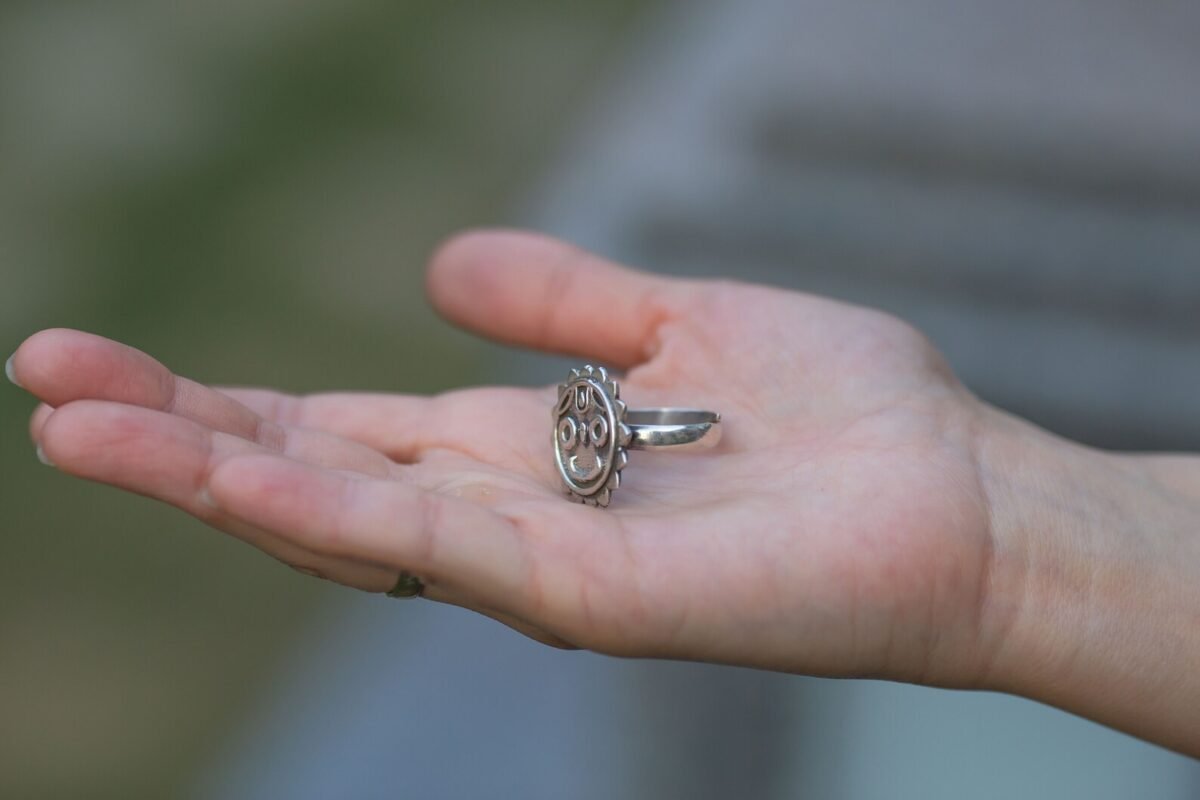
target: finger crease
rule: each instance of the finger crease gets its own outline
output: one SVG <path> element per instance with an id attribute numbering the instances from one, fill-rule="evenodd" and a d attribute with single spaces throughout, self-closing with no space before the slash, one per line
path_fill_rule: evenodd
<path id="1" fill-rule="evenodd" d="M 207 492 L 211 477 L 217 466 L 215 457 L 216 449 L 213 435 L 204 436 L 205 454 L 198 472 L 194 480 L 193 491 L 195 496 L 199 498 Z"/>
<path id="2" fill-rule="evenodd" d="M 282 393 L 275 396 L 271 409 L 270 418 L 282 424 L 303 427 L 305 404 L 302 398 Z"/>
<path id="3" fill-rule="evenodd" d="M 287 440 L 287 432 L 285 427 L 261 418 L 256 423 L 253 440 L 262 446 L 270 450 L 281 453 L 285 451 Z"/>
<path id="4" fill-rule="evenodd" d="M 667 293 L 658 285 L 645 290 L 636 306 L 635 319 L 643 320 L 643 328 L 638 340 L 638 365 L 653 359 L 662 348 L 662 332 L 665 327 L 676 319 L 676 312 L 668 302 L 664 302 L 663 295 Z"/>
<path id="5" fill-rule="evenodd" d="M 179 395 L 180 379 L 172 373 L 168 372 L 166 382 L 166 398 L 161 408 L 165 413 L 174 414 Z"/>
<path id="6" fill-rule="evenodd" d="M 424 565 L 432 564 L 434 558 L 435 540 L 442 521 L 445 499 L 435 493 L 416 489 L 417 505 L 417 528 L 413 546 L 414 560 Z"/>

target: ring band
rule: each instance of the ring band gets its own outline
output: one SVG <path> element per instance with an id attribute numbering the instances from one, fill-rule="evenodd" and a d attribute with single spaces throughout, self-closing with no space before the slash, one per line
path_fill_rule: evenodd
<path id="1" fill-rule="evenodd" d="M 667 446 L 673 450 L 688 449 L 703 449 L 715 446 L 721 438 L 720 413 L 696 409 L 676 408 L 654 408 L 648 409 L 626 410 L 626 422 L 633 434 L 627 449 L 641 450 Z"/>
<path id="2" fill-rule="evenodd" d="M 404 599 L 409 599 L 421 596 L 425 588 L 423 582 L 416 576 L 406 571 L 401 571 L 393 588 L 386 593 L 390 597 Z"/>
<path id="3" fill-rule="evenodd" d="M 608 506 L 613 491 L 621 484 L 621 473 L 628 461 L 628 451 L 664 448 L 676 451 L 710 448 L 721 439 L 721 416 L 717 412 L 688 408 L 629 409 L 619 396 L 619 383 L 603 369 L 588 365 L 581 369 L 573 369 L 564 384 L 560 384 L 553 410 L 555 464 L 570 499 L 593 505 Z"/>

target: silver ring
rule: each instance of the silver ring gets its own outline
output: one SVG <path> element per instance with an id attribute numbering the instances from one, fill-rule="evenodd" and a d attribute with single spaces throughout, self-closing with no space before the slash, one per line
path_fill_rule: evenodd
<path id="1" fill-rule="evenodd" d="M 557 400 L 553 409 L 555 463 L 567 494 L 573 500 L 599 506 L 608 506 L 612 493 L 621 484 L 621 472 L 628 463 L 628 450 L 668 448 L 674 451 L 707 448 L 717 445 L 721 437 L 720 413 L 688 408 L 629 409 L 619 397 L 619 383 L 603 369 L 588 365 L 581 369 L 573 369 L 565 383 L 558 386 Z"/>

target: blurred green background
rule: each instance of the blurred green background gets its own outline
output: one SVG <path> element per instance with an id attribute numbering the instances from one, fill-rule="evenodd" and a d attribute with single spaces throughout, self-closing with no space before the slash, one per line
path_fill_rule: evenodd
<path id="1" fill-rule="evenodd" d="M 217 0 L 186 4 L 115 0 L 101 5 L 9 2 L 0 7 L 0 332 L 10 351 L 28 334 L 47 326 L 89 329 L 145 349 L 177 371 L 203 381 L 270 385 L 300 392 L 330 387 L 429 392 L 480 379 L 494 350 L 444 326 L 426 308 L 421 290 L 423 259 L 442 236 L 465 226 L 504 222 L 515 198 L 535 179 L 642 10 L 646 0 L 480 3 L 351 0 Z M 0 797 L 160 797 L 182 793 L 282 664 L 283 654 L 317 606 L 344 590 L 304 578 L 162 506 L 66 478 L 37 464 L 26 434 L 31 398 L 11 387 L 0 393 L 0 500 L 7 511 L 0 563 Z"/>

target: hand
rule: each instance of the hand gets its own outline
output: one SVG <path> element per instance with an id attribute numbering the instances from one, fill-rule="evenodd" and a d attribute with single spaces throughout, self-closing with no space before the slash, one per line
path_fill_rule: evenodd
<path id="1" fill-rule="evenodd" d="M 725 440 L 716 450 L 690 454 L 635 452 L 611 507 L 601 511 L 564 500 L 549 447 L 554 389 L 482 388 L 431 397 L 338 394 L 296 398 L 259 390 L 213 390 L 178 377 L 138 351 L 86 334 L 56 329 L 37 334 L 20 347 L 13 363 L 18 381 L 47 404 L 34 415 L 33 436 L 59 470 L 165 500 L 301 569 L 368 591 L 388 590 L 402 568 L 424 578 L 427 597 L 478 609 L 537 637 L 613 653 L 716 660 L 804 672 L 922 676 L 937 668 L 940 648 L 974 644 L 991 536 L 970 434 L 976 407 L 920 334 L 882 314 L 772 289 L 663 279 L 628 271 L 552 242 L 520 235 L 484 234 L 457 240 L 436 255 L 428 281 L 433 302 L 453 321 L 505 341 L 574 355 L 624 369 L 623 395 L 633 406 L 686 405 L 712 408 L 724 414 Z"/>
<path id="2" fill-rule="evenodd" d="M 994 466 L 1026 451 L 1008 445 L 1032 436 L 970 396 L 921 334 L 884 314 L 789 292 L 732 283 L 675 280 L 636 273 L 540 237 L 483 232 L 453 240 L 435 256 L 429 275 L 430 298 L 446 318 L 497 340 L 574 355 L 626 371 L 621 394 L 632 406 L 687 405 L 721 411 L 725 433 L 719 448 L 692 454 L 635 452 L 610 509 L 600 510 L 564 500 L 549 446 L 554 389 L 480 388 L 431 397 L 336 394 L 294 398 L 262 390 L 214 390 L 175 376 L 145 354 L 87 334 L 58 330 L 39 333 L 22 345 L 13 362 L 16 380 L 45 403 L 33 416 L 33 437 L 58 469 L 166 501 L 304 571 L 369 591 L 387 591 L 403 569 L 423 577 L 428 598 L 470 607 L 547 643 L 623 655 L 706 660 L 813 674 L 878 676 L 952 686 L 1017 686 L 1007 666 L 1036 639 L 1019 598 L 1028 594 L 1030 513 L 1011 498 L 1012 481 Z"/>

